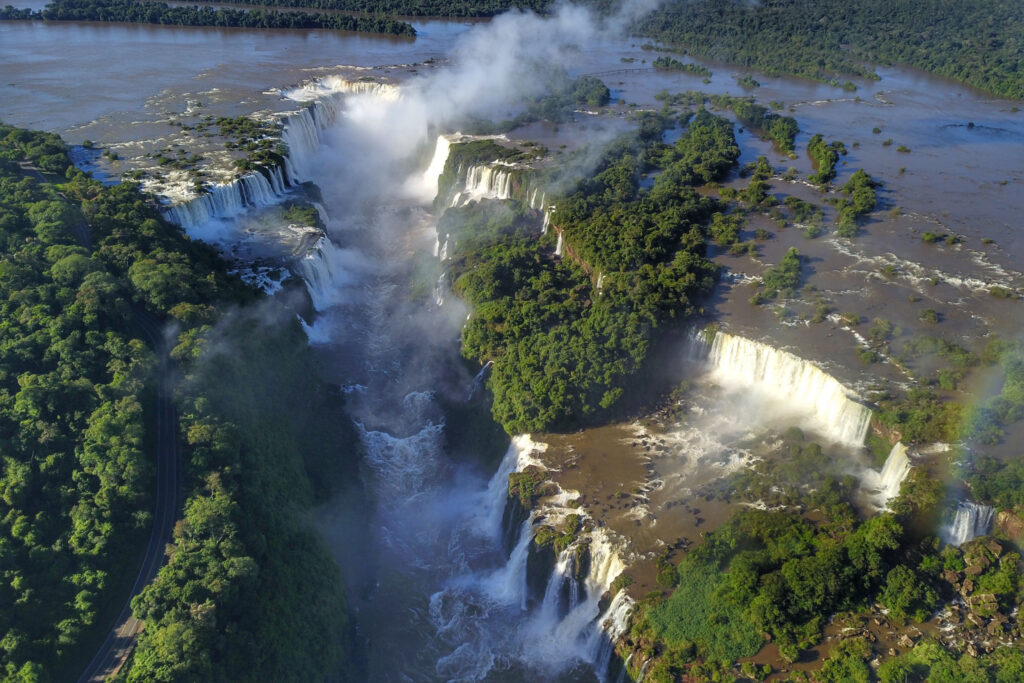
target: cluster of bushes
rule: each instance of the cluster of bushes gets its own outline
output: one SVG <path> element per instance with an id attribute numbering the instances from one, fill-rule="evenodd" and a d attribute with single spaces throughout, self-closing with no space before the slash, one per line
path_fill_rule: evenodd
<path id="1" fill-rule="evenodd" d="M 808 151 L 816 172 L 807 178 L 810 182 L 824 186 L 828 185 L 836 176 L 835 168 L 841 154 L 846 155 L 845 145 L 838 140 L 828 144 L 821 134 L 815 134 L 808 143 Z"/>
<path id="2" fill-rule="evenodd" d="M 766 300 L 778 297 L 787 298 L 793 297 L 801 284 L 801 261 L 799 251 L 794 247 L 790 247 L 779 263 L 766 269 L 761 279 L 761 289 L 754 298 L 753 303 L 758 304 Z"/>
<path id="3" fill-rule="evenodd" d="M 720 108 L 732 110 L 743 124 L 771 139 L 781 152 L 793 154 L 796 135 L 800 132 L 796 118 L 780 115 L 757 103 L 753 97 L 737 97 L 728 95 L 708 94 L 692 90 L 672 95 L 665 91 L 656 94 L 655 98 L 671 106 L 697 106 L 708 103 Z"/>
<path id="4" fill-rule="evenodd" d="M 837 218 L 838 227 L 837 234 L 843 237 L 853 237 L 857 234 L 859 217 L 874 210 L 877 203 L 875 188 L 879 185 L 872 177 L 859 168 L 842 187 L 841 190 L 845 197 L 838 202 L 839 212 Z"/>
<path id="5" fill-rule="evenodd" d="M 791 511 L 739 509 L 727 523 L 707 536 L 678 563 L 677 585 L 667 599 L 659 590 L 637 603 L 627 641 L 646 670 L 645 679 L 660 681 L 703 676 L 711 679 L 740 670 L 749 677 L 761 672 L 736 660 L 753 656 L 770 639 L 784 660 L 795 661 L 803 650 L 816 644 L 833 616 L 844 612 L 855 616 L 877 603 L 886 609 L 887 618 L 898 626 L 927 619 L 966 575 L 972 579 L 962 585 L 970 601 L 985 600 L 986 608 L 1008 615 L 1020 605 L 1022 580 L 1018 554 L 981 541 L 959 548 L 948 546 L 941 550 L 933 535 L 945 498 L 942 484 L 916 468 L 891 506 L 892 510 L 862 522 L 849 503 L 849 490 L 838 488 L 810 503 L 816 508 L 813 520 Z M 1024 664 L 1024 656 L 1017 647 L 1002 647 L 987 655 L 957 658 L 938 643 L 926 639 L 902 656 L 887 659 L 877 671 L 879 681 L 933 680 L 1013 680 Z M 835 645 L 814 679 L 824 681 L 875 680 L 868 662 L 874 656 L 871 645 L 864 638 L 850 638 Z M 803 448 L 799 438 L 787 437 L 791 447 Z"/>
<path id="6" fill-rule="evenodd" d="M 887 426 L 901 433 L 905 443 L 943 442 L 954 443 L 965 439 L 976 444 L 993 445 L 1003 440 L 1006 428 L 1019 422 L 1024 416 L 1024 356 L 1020 344 L 996 339 L 989 343 L 980 358 L 957 344 L 939 338 L 926 336 L 908 340 L 904 344 L 901 356 L 904 361 L 930 356 L 943 360 L 949 365 L 938 370 L 932 382 L 945 391 L 956 389 L 969 371 L 980 365 L 990 366 L 977 372 L 989 372 L 1001 384 L 997 394 L 970 408 L 954 399 L 943 397 L 931 387 L 915 388 L 900 397 L 890 395 L 881 398 L 876 416 Z"/>
<path id="7" fill-rule="evenodd" d="M 641 604 L 630 635 L 634 642 L 660 645 L 663 654 L 657 666 L 669 668 L 671 674 L 682 675 L 698 659 L 728 669 L 740 657 L 753 656 L 763 645 L 767 634 L 778 647 L 781 657 L 794 662 L 800 651 L 816 643 L 830 617 L 837 612 L 862 609 L 877 601 L 886 606 L 895 621 L 926 618 L 940 600 L 936 588 L 942 563 L 938 556 L 920 552 L 897 517 L 889 512 L 860 523 L 849 504 L 838 502 L 829 509 L 825 520 L 816 524 L 792 512 L 745 509 L 736 513 L 726 524 L 708 535 L 679 562 L 679 584 L 667 599 L 653 597 Z"/>
<path id="8" fill-rule="evenodd" d="M 680 71 L 708 78 L 712 76 L 712 72 L 704 66 L 694 63 L 684 63 L 667 55 L 663 55 L 653 60 L 652 66 L 657 69 L 676 71 Z"/>

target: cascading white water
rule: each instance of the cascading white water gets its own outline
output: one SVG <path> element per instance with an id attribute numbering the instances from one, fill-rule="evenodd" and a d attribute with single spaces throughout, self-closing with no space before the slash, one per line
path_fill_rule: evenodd
<path id="1" fill-rule="evenodd" d="M 757 393 L 776 403 L 783 412 L 791 413 L 834 442 L 853 447 L 862 446 L 872 417 L 870 409 L 855 400 L 855 395 L 834 378 L 809 361 L 762 343 L 719 331 L 709 346 L 703 335 L 695 335 L 692 342 L 696 351 L 703 353 L 712 369 L 713 379 L 727 390 Z"/>
<path id="2" fill-rule="evenodd" d="M 449 256 L 449 251 L 450 235 L 446 234 L 443 242 L 440 247 L 438 254 L 438 258 L 442 263 L 448 260 Z"/>
<path id="3" fill-rule="evenodd" d="M 555 255 L 558 257 L 562 257 L 564 248 L 564 240 L 562 232 L 558 232 L 557 244 L 556 245 Z"/>
<path id="4" fill-rule="evenodd" d="M 422 179 L 425 197 L 432 199 L 436 196 L 439 190 L 438 186 L 438 182 L 449 156 L 452 137 L 444 135 L 439 135 L 435 144 L 435 149 L 431 160 L 423 174 Z"/>
<path id="5" fill-rule="evenodd" d="M 907 476 L 912 468 L 906 445 L 898 442 L 891 450 L 880 472 L 868 470 L 864 477 L 865 487 L 874 491 L 871 497 L 873 504 L 879 509 L 884 509 L 890 500 L 899 495 L 901 484 Z"/>
<path id="6" fill-rule="evenodd" d="M 285 158 L 285 165 L 289 180 L 293 183 L 300 183 L 309 179 L 312 173 L 310 163 L 320 145 L 321 139 L 321 132 L 326 125 L 323 120 L 334 117 L 326 115 L 334 109 L 329 105 L 317 102 L 313 103 L 286 117 L 283 122 L 282 139 L 289 151 Z M 317 117 L 318 110 L 325 113 Z"/>
<path id="7" fill-rule="evenodd" d="M 371 513 L 375 529 L 370 556 L 383 567 L 363 603 L 371 604 L 375 616 L 363 624 L 378 642 L 409 642 L 401 662 L 390 662 L 385 654 L 371 664 L 389 680 L 434 674 L 445 680 L 483 680 L 495 670 L 515 670 L 544 680 L 576 662 L 597 662 L 610 655 L 610 644 L 622 630 L 631 602 L 621 593 L 601 615 L 600 600 L 622 568 L 618 542 L 603 528 L 582 533 L 578 542 L 589 544 L 589 568 L 582 581 L 571 580 L 566 614 L 554 614 L 539 607 L 527 608 L 526 573 L 537 513 L 517 517 L 509 526 L 515 538 L 509 555 L 502 541 L 509 473 L 540 463 L 535 454 L 545 448 L 525 435 L 514 438 L 507 454 L 486 488 L 477 473 L 460 471 L 444 455 L 444 426 L 429 392 L 411 391 L 400 401 L 393 400 L 394 387 L 405 380 L 398 345 L 380 340 L 396 330 L 386 318 L 389 297 L 384 285 L 364 273 L 358 277 L 358 286 L 374 289 L 365 295 L 374 311 L 360 313 L 365 331 L 367 389 L 351 399 L 348 409 L 355 414 L 365 451 L 366 484 L 377 504 Z M 242 187 L 232 211 L 242 212 L 247 202 L 271 202 L 293 182 L 320 179 L 319 163 L 311 163 L 329 137 L 321 134 L 327 125 L 342 126 L 349 113 L 342 108 L 320 118 L 326 101 L 332 101 L 329 89 L 310 106 L 297 112 L 285 122 L 286 172 L 263 177 L 267 189 Z M 337 246 L 323 234 L 302 255 L 293 270 L 306 281 L 315 308 L 321 312 L 346 302 L 352 274 L 360 269 L 360 254 Z M 481 170 L 472 180 L 475 190 L 507 196 L 511 191 L 511 174 L 499 168 L 489 175 Z M 312 342 L 330 342 L 330 330 L 302 322 Z M 364 237 L 366 230 L 345 243 L 370 244 L 389 255 L 405 254 Z M 549 520 L 568 511 L 563 495 L 545 512 Z M 324 196 L 335 215 L 341 206 L 324 184 Z M 440 139 L 435 154 L 442 169 L 448 153 Z M 377 199 L 386 210 L 397 200 L 382 193 Z M 225 207 L 213 207 L 204 217 L 214 216 Z M 446 257 L 447 247 L 438 245 L 438 257 Z M 414 182 L 427 183 L 427 171 Z"/>
<path id="8" fill-rule="evenodd" d="M 474 378 L 469 394 L 466 400 L 469 401 L 483 388 L 488 373 L 494 364 L 494 360 L 488 360 Z"/>
<path id="9" fill-rule="evenodd" d="M 453 194 L 449 202 L 450 207 L 462 206 L 469 202 L 484 199 L 511 200 L 512 174 L 506 165 L 472 165 L 465 171 L 462 190 Z"/>
<path id="10" fill-rule="evenodd" d="M 550 225 L 551 214 L 550 210 L 546 210 L 544 214 L 543 222 L 542 227 L 542 235 L 546 233 Z"/>
<path id="11" fill-rule="evenodd" d="M 324 234 L 309 251 L 296 262 L 295 270 L 305 282 L 315 309 L 321 312 L 343 302 L 346 295 L 346 285 L 350 282 L 357 267 L 355 261 L 359 258 L 339 248 Z"/>
<path id="12" fill-rule="evenodd" d="M 530 195 L 529 204 L 530 208 L 536 210 L 546 209 L 546 192 L 542 190 L 538 187 L 534 187 Z"/>
<path id="13" fill-rule="evenodd" d="M 500 542 L 502 533 L 501 524 L 503 515 L 508 499 L 509 474 L 520 471 L 531 465 L 539 465 L 540 461 L 534 456 L 547 450 L 547 444 L 534 442 L 529 434 L 521 434 L 512 438 L 511 442 L 498 468 L 489 481 L 483 500 L 474 517 L 476 532 Z"/>
<path id="14" fill-rule="evenodd" d="M 961 501 L 957 505 L 950 523 L 942 529 L 942 538 L 945 543 L 952 545 L 959 546 L 978 537 L 987 535 L 991 530 L 996 511 L 994 507 L 979 504 L 968 501 Z"/>
<path id="15" fill-rule="evenodd" d="M 269 170 L 270 179 L 259 171 L 250 172 L 231 182 L 213 185 L 207 188 L 206 192 L 188 201 L 169 207 L 165 213 L 168 219 L 188 230 L 192 230 L 216 218 L 224 218 L 236 216 L 248 207 L 271 205 L 279 200 L 284 191 L 284 182 L 279 169 Z"/>
<path id="16" fill-rule="evenodd" d="M 499 570 L 488 576 L 482 585 L 485 589 L 487 596 L 500 604 L 515 605 L 522 611 L 527 610 L 527 563 L 529 551 L 532 540 L 532 527 L 535 516 L 532 512 L 521 526 L 517 542 L 509 556 L 508 560 Z"/>
<path id="17" fill-rule="evenodd" d="M 281 115 L 281 139 L 288 151 L 284 156 L 284 170 L 276 166 L 248 173 L 230 182 L 209 186 L 206 192 L 168 208 L 167 217 L 187 230 L 201 225 L 215 218 L 226 218 L 236 216 L 247 207 L 264 206 L 277 202 L 289 187 L 309 180 L 313 174 L 312 160 L 322 143 L 322 133 L 336 122 L 346 94 L 365 94 L 386 99 L 394 100 L 400 97 L 400 90 L 393 85 L 372 81 L 353 81 L 336 77 L 327 77 L 288 92 L 284 97 L 307 105 L 298 110 Z"/>
<path id="18" fill-rule="evenodd" d="M 312 160 L 323 142 L 323 133 L 337 121 L 347 95 L 363 95 L 388 101 L 395 101 L 401 98 L 401 90 L 393 85 L 372 80 L 351 80 L 335 76 L 330 76 L 304 84 L 283 94 L 286 98 L 306 105 L 301 109 L 282 118 L 283 127 L 282 138 L 288 149 L 285 164 L 290 182 L 296 184 L 309 180 L 313 174 Z"/>
<path id="19" fill-rule="evenodd" d="M 580 660 L 590 663 L 599 677 L 603 678 L 613 655 L 614 643 L 625 630 L 633 603 L 622 590 L 617 593 L 603 614 L 600 610 L 600 599 L 608 590 L 614 580 L 625 568 L 619 554 L 619 547 L 606 529 L 598 528 L 581 534 L 576 543 L 586 545 L 589 556 L 589 569 L 575 603 L 570 605 L 567 613 L 563 617 L 556 609 L 558 592 L 564 583 L 576 584 L 576 578 L 570 575 L 574 545 L 562 553 L 549 581 L 543 604 L 530 618 L 525 627 L 527 648 L 539 662 L 546 662 L 555 669 L 570 654 Z"/>

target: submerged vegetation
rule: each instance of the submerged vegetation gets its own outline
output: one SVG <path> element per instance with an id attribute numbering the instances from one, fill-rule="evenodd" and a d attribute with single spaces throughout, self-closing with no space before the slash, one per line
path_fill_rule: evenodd
<path id="1" fill-rule="evenodd" d="M 709 104 L 719 108 L 732 110 L 743 124 L 771 140 L 780 151 L 792 155 L 794 151 L 795 139 L 800 130 L 796 119 L 778 114 L 759 104 L 751 97 L 736 97 L 728 95 L 710 94 L 692 90 L 673 95 L 664 90 L 654 97 L 669 106 Z"/>

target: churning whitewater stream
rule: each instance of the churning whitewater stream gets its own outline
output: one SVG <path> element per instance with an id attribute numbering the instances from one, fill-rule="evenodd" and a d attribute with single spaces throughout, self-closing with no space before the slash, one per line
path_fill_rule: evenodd
<path id="1" fill-rule="evenodd" d="M 351 575 L 368 577 L 352 594 L 359 628 L 369 647 L 369 681 L 500 681 L 539 677 L 543 680 L 595 681 L 591 663 L 610 659 L 609 642 L 599 627 L 600 598 L 622 567 L 610 538 L 591 537 L 590 566 L 581 581 L 571 580 L 569 553 L 555 567 L 544 593 L 531 597 L 527 589 L 527 551 L 532 537 L 530 519 L 518 524 L 507 548 L 502 533 L 509 473 L 527 463 L 534 445 L 525 437 L 516 438 L 494 475 L 453 462 L 445 452 L 444 418 L 435 396 L 442 393 L 464 402 L 475 380 L 457 360 L 459 331 L 467 310 L 455 299 L 439 305 L 432 296 L 409 294 L 436 280 L 441 267 L 434 255 L 437 219 L 431 208 L 443 159 L 427 160 L 433 141 L 413 136 L 407 148 L 381 138 L 378 123 L 411 105 L 392 93 L 347 93 L 342 100 L 329 93 L 314 106 L 338 109 L 314 134 L 319 147 L 291 145 L 293 157 L 304 147 L 308 155 L 291 159 L 321 188 L 329 242 L 312 250 L 301 273 L 316 304 L 317 318 L 305 324 L 312 343 L 334 362 L 336 375 L 348 384 L 349 408 L 365 446 L 364 477 L 374 507 L 368 514 L 371 539 L 354 553 L 339 557 Z M 615 605 L 621 627 L 627 606 L 621 599 Z"/>

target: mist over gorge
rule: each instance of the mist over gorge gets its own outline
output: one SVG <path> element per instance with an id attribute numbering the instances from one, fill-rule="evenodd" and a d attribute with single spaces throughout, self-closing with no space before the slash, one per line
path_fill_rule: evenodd
<path id="1" fill-rule="evenodd" d="M 513 9 L 483 21 L 415 20 L 416 40 L 340 34 L 0 21 L 0 35 L 29 50 L 28 27 L 89 49 L 102 36 L 113 52 L 67 68 L 93 91 L 40 116 L 34 104 L 56 100 L 45 77 L 48 51 L 0 70 L 21 98 L 1 112 L 6 124 L 59 131 L 76 166 L 58 169 L 56 144 L 4 128 L 5 209 L 28 248 L 9 247 L 9 259 L 35 258 L 66 306 L 110 301 L 97 317 L 83 317 L 81 339 L 107 324 L 129 339 L 133 315 L 153 314 L 167 349 L 153 341 L 154 359 L 168 358 L 183 489 L 167 541 L 156 538 L 151 583 L 125 609 L 146 624 L 125 651 L 81 680 L 102 680 L 116 666 L 127 680 L 258 680 L 260 668 L 277 680 L 467 681 L 898 680 L 904 670 L 998 677 L 1024 666 L 1017 612 L 1020 601 L 1020 363 L 1019 168 L 1024 126 L 1014 103 L 904 66 L 795 77 L 753 47 L 762 71 L 697 57 L 649 26 L 683 11 L 671 4 L 627 3 L 610 12 L 562 2 L 540 14 Z M 30 672 L 52 641 L 62 674 L 85 665 L 123 601 L 116 576 L 133 574 L 132 548 L 146 546 L 148 493 L 141 483 L 130 508 L 107 527 L 132 539 L 58 582 L 79 631 L 28 627 L 27 607 L 7 609 L 8 674 Z M 112 90 L 132 58 L 151 68 L 135 96 Z M 93 455 L 99 427 L 82 428 L 83 476 L 107 482 Z M 23 411 L 35 384 L 11 364 L 7 392 Z M 14 487 L 5 500 L 10 520 L 40 519 Z M 66 515 L 69 552 L 81 554 L 82 504 Z M 34 536 L 12 520 L 2 531 L 26 558 Z M 43 200 L 66 204 L 64 234 L 48 227 Z M 10 605 L 39 600 L 13 573 Z M 14 182 L 41 193 L 14 210 Z M 194 68 L 167 58 L 187 44 Z M 100 265 L 118 286 L 96 290 Z M 277 631 L 288 644 L 261 647 Z"/>

